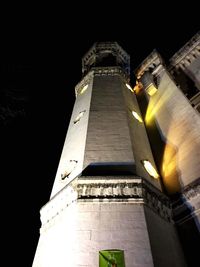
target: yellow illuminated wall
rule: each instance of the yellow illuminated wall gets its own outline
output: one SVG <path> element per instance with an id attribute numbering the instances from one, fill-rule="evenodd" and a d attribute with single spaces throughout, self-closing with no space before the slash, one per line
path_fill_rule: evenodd
<path id="1" fill-rule="evenodd" d="M 180 191 L 182 187 L 186 186 L 198 178 L 200 173 L 200 117 L 196 110 L 193 109 L 188 100 L 181 91 L 175 84 L 167 72 L 168 71 L 163 71 L 157 91 L 153 96 L 148 96 L 146 95 L 149 100 L 145 118 L 145 123 L 148 130 L 155 121 L 164 144 L 161 166 L 158 167 L 162 176 L 164 185 L 168 193 L 172 194 Z"/>

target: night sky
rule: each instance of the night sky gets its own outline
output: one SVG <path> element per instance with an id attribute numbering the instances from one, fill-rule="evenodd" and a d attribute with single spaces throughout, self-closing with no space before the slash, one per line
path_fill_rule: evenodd
<path id="1" fill-rule="evenodd" d="M 9 241 L 5 248 L 14 251 L 11 257 L 8 257 L 6 266 L 11 266 L 10 261 L 15 261 L 17 266 L 31 266 L 39 236 L 39 229 L 40 225 L 39 212 L 40 208 L 48 201 L 58 165 L 75 98 L 74 93 L 74 87 L 81 79 L 81 58 L 96 41 L 117 41 L 131 56 L 132 71 L 155 47 L 166 60 L 187 42 L 200 29 L 199 18 L 195 16 L 186 21 L 184 16 L 174 17 L 156 13 L 154 17 L 145 17 L 142 11 L 139 16 L 135 16 L 134 10 L 132 16 L 128 19 L 113 13 L 110 19 L 108 12 L 105 19 L 103 12 L 99 17 L 92 16 L 86 21 L 83 16 L 76 26 L 74 20 L 66 19 L 63 14 L 54 18 L 53 14 L 44 17 L 44 22 L 40 17 L 41 23 L 35 25 L 37 16 L 31 25 L 26 25 L 25 20 L 18 24 L 13 23 L 4 40 L 5 47 L 2 51 L 5 59 L 1 64 L 0 110 L 1 148 L 3 159 L 2 170 L 3 190 L 6 195 L 2 200 L 5 219 L 4 223 L 9 228 Z M 156 28 L 159 20 L 162 31 Z M 91 28 L 92 22 L 96 29 Z M 80 16 L 74 12 L 74 16 Z M 142 21 L 145 26 L 141 25 Z"/>

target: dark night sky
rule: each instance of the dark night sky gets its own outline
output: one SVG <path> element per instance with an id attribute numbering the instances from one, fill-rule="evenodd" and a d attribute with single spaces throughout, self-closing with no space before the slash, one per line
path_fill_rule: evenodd
<path id="1" fill-rule="evenodd" d="M 199 29 L 199 18 L 195 16 L 186 21 L 183 13 L 177 18 L 171 14 L 165 15 L 158 13 L 148 17 L 142 11 L 137 17 L 135 10 L 130 18 L 113 13 L 109 19 L 109 13 L 105 18 L 103 13 L 98 17 L 92 16 L 86 21 L 83 16 L 75 26 L 74 19 L 66 19 L 64 15 L 54 17 L 52 12 L 40 20 L 36 27 L 37 17 L 30 24 L 23 23 L 12 24 L 11 30 L 6 32 L 4 54 L 5 59 L 1 66 L 2 78 L 0 96 L 1 111 L 0 124 L 2 130 L 1 149 L 4 161 L 2 168 L 4 175 L 3 180 L 5 184 L 4 188 L 8 197 L 2 201 L 10 203 L 5 208 L 5 222 L 9 229 L 9 235 L 8 250 L 19 248 L 18 253 L 14 253 L 12 257 L 7 258 L 7 266 L 12 266 L 8 262 L 14 259 L 17 266 L 31 266 L 39 235 L 40 222 L 39 217 L 39 210 L 48 200 L 58 164 L 74 101 L 74 86 L 81 80 L 81 58 L 95 41 L 117 41 L 131 56 L 131 64 L 134 69 L 155 47 L 166 59 L 171 56 L 189 40 Z M 163 31 L 159 31 L 156 25 L 158 21 Z M 93 30 L 91 24 L 96 25 Z"/>

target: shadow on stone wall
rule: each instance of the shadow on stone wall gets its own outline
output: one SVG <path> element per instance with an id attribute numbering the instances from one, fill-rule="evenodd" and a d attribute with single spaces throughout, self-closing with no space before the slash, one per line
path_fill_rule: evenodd
<path id="1" fill-rule="evenodd" d="M 175 72 L 174 75 L 176 81 L 180 87 L 183 92 L 187 97 L 189 99 L 198 93 L 199 91 L 196 86 L 194 81 L 192 80 L 195 80 L 195 77 L 192 77 L 192 79 L 181 69 L 179 69 L 178 72 Z M 192 74 L 193 73 L 189 74 L 192 75 Z"/>
<path id="2" fill-rule="evenodd" d="M 135 175 L 136 172 L 134 163 L 132 162 L 97 162 L 87 166 L 83 171 L 82 174 L 82 176 L 105 176 L 122 175 L 126 175 L 124 176 L 131 175 Z"/>
<path id="3" fill-rule="evenodd" d="M 156 164 L 161 177 L 161 182 L 162 188 L 165 193 L 169 195 L 180 192 L 181 190 L 180 173 L 177 162 L 178 148 L 172 144 L 163 136 L 162 132 L 157 124 L 155 119 L 151 119 L 151 123 L 146 128 L 148 137 L 154 158 Z M 147 100 L 143 92 L 139 91 L 141 92 L 137 96 L 137 97 L 142 115 L 144 121 L 146 115 L 148 104 Z"/>
<path id="4" fill-rule="evenodd" d="M 199 251 L 200 245 L 200 225 L 199 218 L 193 213 L 195 210 L 193 206 L 184 198 L 183 194 L 176 194 L 172 196 L 171 196 L 173 211 L 173 219 L 175 222 L 176 227 L 178 234 L 184 253 L 187 263 L 189 267 L 198 266 L 200 265 Z"/>

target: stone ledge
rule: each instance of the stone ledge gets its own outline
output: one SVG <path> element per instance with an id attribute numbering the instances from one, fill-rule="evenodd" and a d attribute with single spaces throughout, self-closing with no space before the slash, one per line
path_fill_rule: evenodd
<path id="1" fill-rule="evenodd" d="M 198 33 L 190 39 L 182 48 L 171 57 L 170 62 L 171 68 L 180 68 L 178 67 L 184 68 L 183 65 L 189 66 L 196 58 L 200 56 L 200 33 Z"/>
<path id="2" fill-rule="evenodd" d="M 153 50 L 143 61 L 136 69 L 134 72 L 138 80 L 139 80 L 144 73 L 144 72 L 149 71 L 150 71 L 151 74 L 153 71 L 155 75 L 158 71 L 161 71 L 164 67 L 164 62 L 162 58 L 159 53 L 155 50 Z"/>
<path id="3" fill-rule="evenodd" d="M 114 177 L 106 177 L 96 176 L 90 177 L 86 176 L 84 177 L 76 178 L 49 201 L 40 211 L 41 215 L 41 221 L 43 225 L 49 222 L 60 214 L 64 209 L 70 205 L 75 202 L 91 202 L 96 203 L 103 202 L 103 203 L 107 202 L 112 203 L 121 202 L 138 204 L 142 204 L 146 205 L 164 219 L 171 222 L 171 205 L 169 199 L 161 192 L 144 179 L 135 176 L 123 177 L 118 176 Z"/>
<path id="4" fill-rule="evenodd" d="M 117 66 L 112 66 L 114 67 L 92 67 L 90 71 L 87 74 L 75 87 L 75 93 L 76 97 L 78 96 L 80 92 L 83 88 L 84 86 L 88 84 L 89 85 L 94 76 L 113 76 L 120 75 L 124 80 L 124 82 L 129 82 L 129 76 L 124 72 L 122 68 Z"/>
<path id="5" fill-rule="evenodd" d="M 117 66 L 112 66 L 114 67 L 92 67 L 91 69 L 94 73 L 94 75 L 99 76 L 112 76 L 121 75 L 124 79 L 125 77 L 125 80 L 129 81 L 129 76 L 124 72 L 122 68 Z"/>

